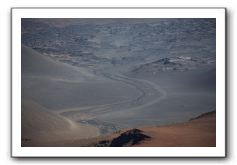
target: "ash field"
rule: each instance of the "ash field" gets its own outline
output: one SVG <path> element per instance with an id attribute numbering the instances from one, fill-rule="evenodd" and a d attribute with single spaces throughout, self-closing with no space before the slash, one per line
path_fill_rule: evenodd
<path id="1" fill-rule="evenodd" d="M 80 139 L 88 139 L 108 135 L 120 130 L 135 128 L 173 124 L 187 121 L 192 118 L 211 111 L 215 111 L 216 105 L 216 19 L 210 19 L 32 19 L 24 18 L 22 22 L 22 48 L 21 52 L 22 64 L 21 72 L 22 76 L 22 146 L 41 146 L 46 143 L 50 145 L 56 142 L 73 141 Z"/>

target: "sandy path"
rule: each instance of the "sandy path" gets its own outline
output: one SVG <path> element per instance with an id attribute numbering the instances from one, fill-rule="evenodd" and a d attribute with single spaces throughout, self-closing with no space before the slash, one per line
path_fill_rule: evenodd
<path id="1" fill-rule="evenodd" d="M 124 111 L 129 112 L 136 113 L 136 110 L 142 110 L 148 107 L 161 101 L 167 97 L 167 94 L 165 90 L 164 90 L 158 85 L 154 83 L 147 80 L 138 79 L 134 78 L 130 78 L 126 76 L 116 73 L 103 73 L 103 76 L 114 81 L 118 81 L 123 83 L 131 87 L 136 89 L 140 94 L 136 97 L 129 100 L 120 101 L 109 104 L 98 105 L 92 106 L 82 107 L 70 109 L 66 109 L 58 111 L 59 114 L 68 118 L 74 121 L 81 122 L 83 121 L 85 123 L 89 120 L 95 120 L 100 117 L 109 113 L 113 116 L 113 113 L 117 111 Z M 119 128 L 129 127 L 130 126 L 120 123 L 119 124 L 112 121 L 102 120 L 104 121 L 97 121 L 97 125 L 98 123 L 99 122 L 103 122 L 99 124 L 105 125 L 109 124 Z"/>
<path id="2" fill-rule="evenodd" d="M 152 100 L 150 100 L 143 104 L 137 107 L 132 108 L 128 109 L 131 111 L 139 109 L 142 109 L 152 105 L 161 101 L 167 97 L 167 92 L 157 84 L 154 83 L 147 80 L 138 79 L 134 78 L 130 78 L 123 76 L 123 78 L 134 82 L 138 82 L 142 83 L 141 82 L 147 85 L 155 92 L 159 93 L 160 95 L 159 97 L 155 98 Z M 147 96 L 150 93 L 146 93 Z M 145 90 L 144 93 L 146 92 Z"/>

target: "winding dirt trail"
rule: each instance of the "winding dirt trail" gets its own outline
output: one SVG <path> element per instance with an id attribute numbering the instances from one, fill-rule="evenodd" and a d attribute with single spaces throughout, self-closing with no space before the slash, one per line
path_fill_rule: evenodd
<path id="1" fill-rule="evenodd" d="M 99 121 L 96 119 L 100 116 L 102 116 L 105 114 L 112 113 L 118 111 L 135 112 L 136 114 L 136 110 L 144 110 L 148 107 L 161 101 L 167 97 L 167 92 L 158 85 L 152 82 L 146 80 L 134 78 L 130 78 L 124 75 L 116 73 L 117 74 L 113 73 L 105 72 L 107 73 L 103 73 L 103 76 L 109 79 L 114 81 L 118 81 L 136 89 L 139 93 L 137 97 L 127 100 L 120 101 L 109 104 L 97 105 L 82 107 L 75 108 L 71 109 L 67 109 L 58 111 L 59 114 L 70 119 L 74 121 L 92 124 L 96 126 L 97 125 L 104 125 L 104 127 L 118 127 L 116 128 L 130 127 L 127 125 L 125 125 L 121 123 L 120 124 L 109 121 Z"/>

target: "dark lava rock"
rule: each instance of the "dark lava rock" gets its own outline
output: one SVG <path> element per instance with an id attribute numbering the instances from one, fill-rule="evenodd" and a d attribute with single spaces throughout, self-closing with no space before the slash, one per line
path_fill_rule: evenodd
<path id="1" fill-rule="evenodd" d="M 131 129 L 133 130 L 129 130 L 123 133 L 119 136 L 110 141 L 108 140 L 104 140 L 97 143 L 96 146 L 101 147 L 119 147 L 128 146 L 132 146 L 139 143 L 144 140 L 151 138 L 151 137 L 144 134 L 142 133 L 144 132 L 138 129 Z"/>

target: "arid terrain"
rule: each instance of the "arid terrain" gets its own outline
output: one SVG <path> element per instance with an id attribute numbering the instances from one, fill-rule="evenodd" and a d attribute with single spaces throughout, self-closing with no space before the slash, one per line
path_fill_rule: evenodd
<path id="1" fill-rule="evenodd" d="M 110 135 L 105 136 L 101 136 L 94 138 L 67 140 L 61 140 L 52 142 L 44 141 L 39 142 L 29 141 L 24 141 L 23 144 L 25 146 L 63 146 L 75 147 L 79 146 L 90 147 L 216 147 L 216 113 L 217 112 L 213 111 L 208 113 L 203 114 L 186 122 L 173 124 L 162 126 L 153 126 L 143 127 L 135 129 L 127 129 L 118 131 Z"/>
<path id="2" fill-rule="evenodd" d="M 22 48 L 21 52 L 22 98 L 21 114 L 22 126 L 22 146 L 110 146 L 107 144 L 133 146 L 215 146 L 215 113 L 189 121 L 192 118 L 216 110 L 216 76 L 215 53 L 215 20 L 211 19 L 123 19 L 70 19 L 66 21 L 62 19 L 22 19 Z M 135 134 L 135 142 L 124 143 L 124 137 Z M 139 139 L 143 139 L 141 144 Z"/>

